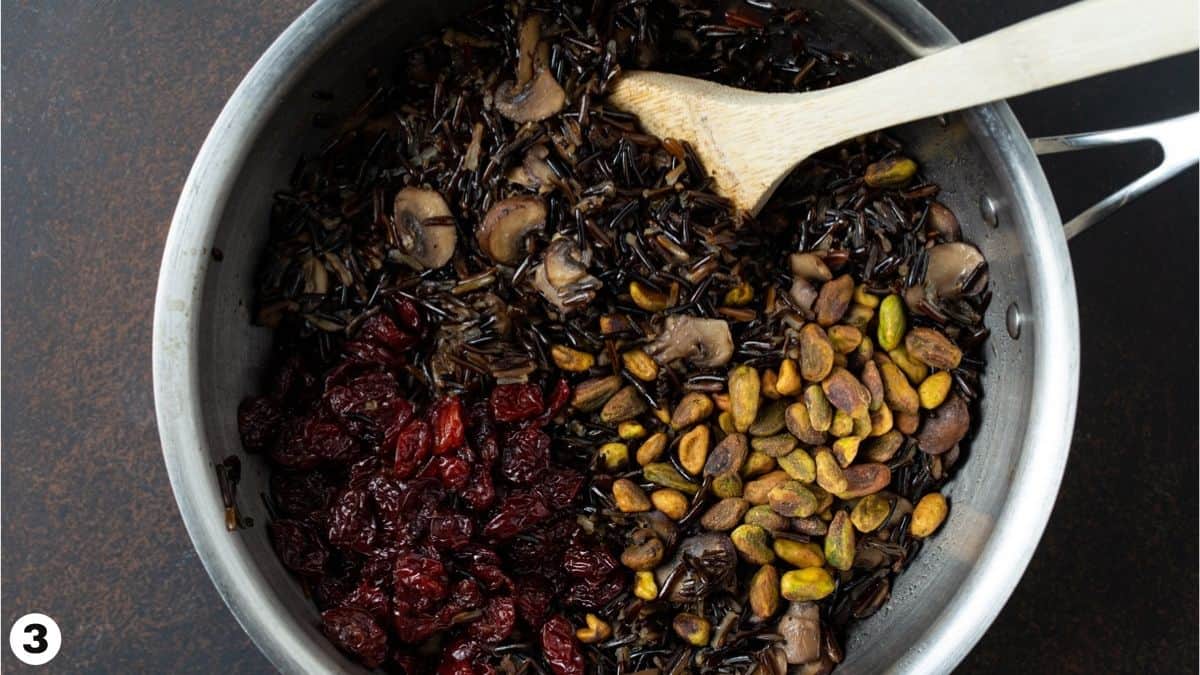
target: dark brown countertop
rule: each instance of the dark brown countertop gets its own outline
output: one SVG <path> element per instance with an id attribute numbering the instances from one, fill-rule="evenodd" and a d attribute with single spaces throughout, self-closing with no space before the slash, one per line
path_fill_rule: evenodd
<path id="1" fill-rule="evenodd" d="M 130 2 L 113 3 L 3 3 L 2 326 L 3 559 L 2 582 L 4 634 L 18 616 L 34 610 L 52 615 L 63 629 L 63 649 L 46 672 L 261 672 L 271 669 L 220 602 L 188 540 L 167 483 L 155 429 L 150 370 L 151 314 L 158 264 L 171 213 L 192 159 L 226 98 L 259 54 L 307 3 L 296 0 L 268 2 Z M 1197 171 L 1193 169 L 1071 243 L 1083 334 L 1081 399 L 1067 475 L 1049 527 L 1023 581 L 992 628 L 964 663 L 960 672 L 1010 673 L 1195 672 L 1197 667 Z M 1013 105 L 1030 135 L 1088 130 L 1144 122 L 1196 109 L 1197 61 L 1192 55 L 1020 99 Z M 1073 213 L 1154 161 L 1150 152 L 1134 149 L 1055 159 L 1047 168 L 1064 213 Z M 1063 3 L 1059 0 L 1030 0 L 984 4 L 934 0 L 926 3 L 964 39 Z M 4 671 L 24 672 L 4 643 Z"/>

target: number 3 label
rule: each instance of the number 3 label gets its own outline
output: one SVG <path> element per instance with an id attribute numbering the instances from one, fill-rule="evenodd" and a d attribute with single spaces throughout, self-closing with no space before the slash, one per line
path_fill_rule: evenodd
<path id="1" fill-rule="evenodd" d="M 23 616 L 14 623 L 9 633 L 9 646 L 19 660 L 28 665 L 43 665 L 52 660 L 59 652 L 61 645 L 61 632 L 56 622 L 48 616 L 40 613 L 31 613 Z"/>

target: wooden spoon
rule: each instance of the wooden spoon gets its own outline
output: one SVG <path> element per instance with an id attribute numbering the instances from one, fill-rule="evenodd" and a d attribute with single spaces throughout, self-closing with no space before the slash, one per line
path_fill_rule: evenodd
<path id="1" fill-rule="evenodd" d="M 715 181 L 716 190 L 743 210 L 756 214 L 790 170 L 813 153 L 859 135 L 919 119 L 1025 93 L 1197 49 L 1198 0 L 1085 0 L 866 78 L 830 89 L 796 94 L 751 92 L 698 79 L 640 70 L 626 73 L 616 82 L 607 99 L 615 106 L 637 115 L 646 131 L 659 137 L 683 140 L 691 144 Z"/>

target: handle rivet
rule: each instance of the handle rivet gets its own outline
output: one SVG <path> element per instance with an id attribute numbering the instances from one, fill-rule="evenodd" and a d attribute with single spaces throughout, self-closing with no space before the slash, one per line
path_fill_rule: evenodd
<path id="1" fill-rule="evenodd" d="M 1019 338 L 1021 331 L 1021 326 L 1023 322 L 1023 317 L 1016 303 L 1014 302 L 1007 307 L 1005 318 L 1005 323 L 1007 331 L 1011 338 L 1015 340 Z"/>
<path id="2" fill-rule="evenodd" d="M 988 195 L 982 195 L 980 201 L 980 210 L 983 220 L 989 227 L 994 228 L 998 227 L 998 203 Z"/>

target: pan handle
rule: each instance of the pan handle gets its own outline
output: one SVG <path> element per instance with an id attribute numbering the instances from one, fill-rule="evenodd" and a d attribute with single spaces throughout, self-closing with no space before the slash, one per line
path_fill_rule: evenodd
<path id="1" fill-rule="evenodd" d="M 1038 156 L 1147 140 L 1155 141 L 1161 148 L 1164 157 L 1158 166 L 1106 197 L 1065 223 L 1064 230 L 1066 237 L 1070 239 L 1111 214 L 1129 202 L 1161 184 L 1200 160 L 1200 112 L 1147 124 L 1103 131 L 1037 138 L 1030 141 Z"/>

